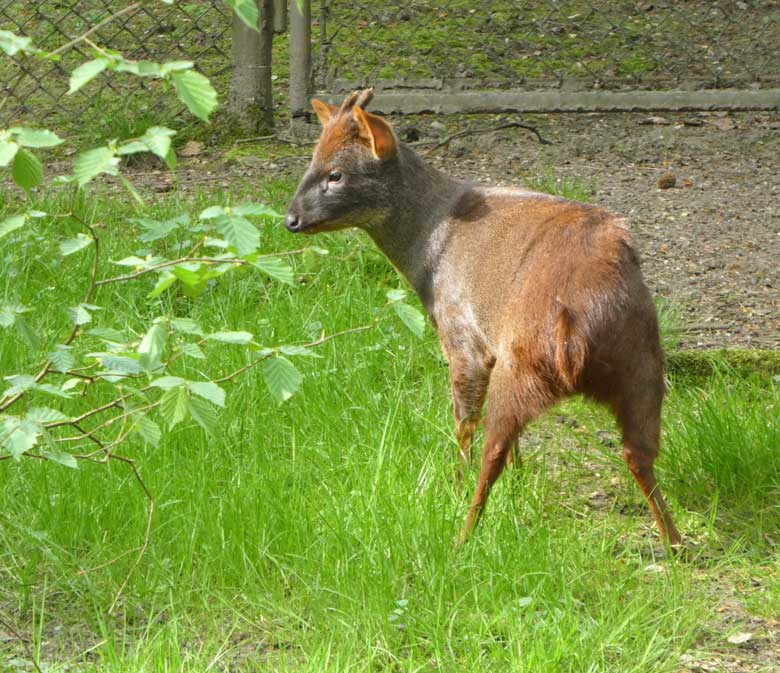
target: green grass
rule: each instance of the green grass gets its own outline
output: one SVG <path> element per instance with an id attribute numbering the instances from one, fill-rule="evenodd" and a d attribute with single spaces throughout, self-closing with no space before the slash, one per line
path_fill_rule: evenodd
<path id="1" fill-rule="evenodd" d="M 568 402 L 529 429 L 522 446 L 524 464 L 499 481 L 480 529 L 465 549 L 451 549 L 468 503 L 450 486 L 454 460 L 447 370 L 431 328 L 420 342 L 390 319 L 376 329 L 330 342 L 320 350 L 324 359 L 296 362 L 307 376 L 299 395 L 277 408 L 254 369 L 232 386 L 218 431 L 209 437 L 195 427 L 178 427 L 156 450 L 131 440 L 124 453 L 136 459 L 157 504 L 151 541 L 113 616 L 105 613 L 133 561 L 131 555 L 92 571 L 142 542 L 147 501 L 123 465 L 82 465 L 78 471 L 30 460 L 0 462 L 0 615 L 26 634 L 50 673 L 241 670 L 246 671 L 395 671 L 661 672 L 678 670 L 681 653 L 717 648 L 725 636 L 709 631 L 720 587 L 737 583 L 746 598 L 746 611 L 734 620 L 776 616 L 780 595 L 775 566 L 780 452 L 769 419 L 778 417 L 779 386 L 726 376 L 700 389 L 675 379 L 665 413 L 665 448 L 659 469 L 675 514 L 693 544 L 692 560 L 667 558 L 659 550 L 648 512 L 614 446 L 615 426 L 603 411 L 577 401 Z M 231 274 L 197 300 L 167 295 L 148 301 L 152 279 L 103 290 L 95 302 L 110 307 L 96 314 L 97 324 L 135 330 L 161 312 L 196 318 L 210 329 L 246 329 L 268 344 L 297 342 L 372 320 L 389 288 L 403 286 L 399 276 L 362 235 L 350 232 L 316 238 L 332 255 L 297 266 L 300 288 L 290 289 L 253 274 Z M 1 300 L 72 305 L 82 297 L 89 252 L 58 261 L 48 253 L 76 229 L 59 221 L 44 221 L 38 230 L 6 242 L 0 285 Z M 234 186 L 236 192 L 162 196 L 142 214 L 158 218 L 228 200 L 265 200 L 283 210 L 295 186 L 290 181 Z M 109 259 L 133 253 L 127 218 L 138 215 L 123 194 L 96 194 L 81 206 L 84 216 L 100 224 Z M 0 330 L 0 373 L 25 372 L 41 358 L 16 333 Z M 68 325 L 63 311 L 29 313 L 29 322 L 44 342 L 54 340 Z M 292 249 L 303 243 L 275 224 L 261 232 L 266 250 Z M 25 650 L 14 640 L 1 640 L 0 670 L 13 670 Z M 224 373 L 243 362 L 240 352 L 225 346 L 209 364 Z M 37 206 L 44 210 L 64 209 L 64 196 L 49 194 Z M 595 506 L 590 493 L 605 490 L 612 505 Z M 759 596 L 749 579 L 765 577 Z M 3 194 L 6 209 L 15 207 L 12 194 Z"/>

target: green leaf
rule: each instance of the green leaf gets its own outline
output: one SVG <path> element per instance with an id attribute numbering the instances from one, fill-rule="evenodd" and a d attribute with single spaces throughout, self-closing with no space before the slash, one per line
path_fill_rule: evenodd
<path id="1" fill-rule="evenodd" d="M 393 304 L 393 308 L 398 316 L 408 329 L 415 334 L 418 338 L 422 338 L 424 333 L 425 322 L 423 314 L 415 308 L 407 304 L 398 302 Z"/>
<path id="2" fill-rule="evenodd" d="M 291 397 L 299 388 L 303 378 L 301 374 L 293 364 L 286 358 L 279 356 L 266 359 L 263 365 L 263 372 L 266 384 L 271 395 L 279 405 Z"/>
<path id="3" fill-rule="evenodd" d="M 123 266 L 140 267 L 144 268 L 147 264 L 147 260 L 134 255 L 132 255 L 116 261 L 112 260 L 112 264 Z"/>
<path id="4" fill-rule="evenodd" d="M 206 335 L 206 339 L 232 344 L 245 345 L 251 341 L 253 337 L 251 333 L 244 331 L 228 331 L 224 332 L 219 332 Z"/>
<path id="5" fill-rule="evenodd" d="M 33 407 L 26 412 L 25 417 L 26 419 L 42 424 L 67 420 L 69 417 L 58 410 L 45 407 Z"/>
<path id="6" fill-rule="evenodd" d="M 198 345 L 193 343 L 186 342 L 178 345 L 178 349 L 186 356 L 196 359 L 206 359 L 206 355 Z"/>
<path id="7" fill-rule="evenodd" d="M 107 342 L 124 344 L 127 340 L 126 335 L 116 329 L 105 327 L 100 328 L 93 328 L 87 331 L 88 335 L 94 336 L 102 340 Z"/>
<path id="8" fill-rule="evenodd" d="M 162 77 L 165 77 L 171 73 L 179 71 L 190 70 L 195 64 L 191 61 L 168 61 L 160 65 L 160 73 Z"/>
<path id="9" fill-rule="evenodd" d="M 282 215 L 272 208 L 264 204 L 256 203 L 250 203 L 248 204 L 244 204 L 231 208 L 231 212 L 237 215 L 248 216 L 269 216 L 277 218 L 283 217 Z"/>
<path id="10" fill-rule="evenodd" d="M 34 388 L 36 385 L 35 378 L 31 375 L 24 374 L 20 375 L 12 375 L 4 377 L 4 380 L 9 381 L 10 387 L 3 392 L 3 397 L 9 397 Z"/>
<path id="11" fill-rule="evenodd" d="M 82 379 L 74 377 L 66 380 L 61 387 L 61 391 L 65 392 L 71 390 L 81 384 L 86 382 Z"/>
<path id="12" fill-rule="evenodd" d="M 217 422 L 217 413 L 213 406 L 206 401 L 196 397 L 190 397 L 188 401 L 188 409 L 193 419 L 205 430 L 210 433 L 216 428 Z"/>
<path id="13" fill-rule="evenodd" d="M 72 347 L 67 345 L 59 344 L 46 356 L 53 364 L 55 371 L 63 373 L 71 369 L 75 363 L 75 359 L 71 352 Z"/>
<path id="14" fill-rule="evenodd" d="M 17 143 L 22 146 L 36 148 L 57 146 L 65 142 L 55 133 L 46 129 L 34 129 L 23 127 L 13 127 L 8 130 L 14 137 Z"/>
<path id="15" fill-rule="evenodd" d="M 189 411 L 189 394 L 186 387 L 180 386 L 168 389 L 162 396 L 160 400 L 160 413 L 170 430 L 179 423 L 187 418 Z"/>
<path id="16" fill-rule="evenodd" d="M 175 267 L 171 268 L 171 273 L 182 282 L 185 287 L 185 293 L 189 296 L 196 296 L 206 289 L 206 279 L 200 274 L 190 270 L 183 265 L 178 265 Z"/>
<path id="17" fill-rule="evenodd" d="M 190 223 L 189 215 L 185 213 L 174 218 L 161 221 L 144 218 L 131 218 L 130 222 L 139 226 L 144 231 L 139 236 L 139 240 L 143 242 L 152 242 L 165 237 L 173 231 L 183 226 L 187 227 Z"/>
<path id="18" fill-rule="evenodd" d="M 142 77 L 161 77 L 164 75 L 162 66 L 158 63 L 149 61 L 130 61 L 124 60 L 117 63 L 113 68 L 118 72 L 127 72 Z"/>
<path id="19" fill-rule="evenodd" d="M 154 298 L 158 296 L 177 281 L 177 278 L 169 272 L 159 274 L 158 281 L 153 289 L 149 294 L 149 298 Z"/>
<path id="20" fill-rule="evenodd" d="M 167 328 L 160 324 L 154 324 L 144 336 L 138 348 L 139 362 L 144 369 L 148 372 L 152 372 L 162 367 L 162 356 L 167 340 Z"/>
<path id="21" fill-rule="evenodd" d="M 171 170 L 175 170 L 177 164 L 177 160 L 175 152 L 173 148 L 174 147 L 170 147 L 169 151 L 163 158 L 167 166 Z"/>
<path id="22" fill-rule="evenodd" d="M 69 307 L 66 309 L 69 316 L 76 325 L 81 325 L 89 323 L 91 320 L 91 316 L 89 312 L 82 303 L 80 305 L 73 307 Z"/>
<path id="23" fill-rule="evenodd" d="M 402 289 L 391 289 L 386 294 L 387 299 L 392 302 L 404 301 L 407 295 L 406 291 Z"/>
<path id="24" fill-rule="evenodd" d="M 10 31 L 6 30 L 0 30 L 0 50 L 4 51 L 8 56 L 13 56 L 20 52 L 31 52 L 36 51 L 32 46 L 31 38 L 17 35 Z"/>
<path id="25" fill-rule="evenodd" d="M 3 304 L 0 308 L 0 327 L 4 327 L 7 328 L 13 326 L 18 316 L 30 310 L 30 309 L 21 304 Z"/>
<path id="26" fill-rule="evenodd" d="M 80 65 L 71 73 L 68 94 L 73 94 L 107 68 L 109 64 L 109 60 L 105 58 L 99 58 L 85 62 Z"/>
<path id="27" fill-rule="evenodd" d="M 202 211 L 199 216 L 199 219 L 212 219 L 221 216 L 225 214 L 225 209 L 221 206 L 211 206 Z"/>
<path id="28" fill-rule="evenodd" d="M 278 257 L 265 257 L 254 260 L 253 265 L 263 272 L 281 282 L 294 286 L 295 280 L 292 267 L 283 261 Z"/>
<path id="29" fill-rule="evenodd" d="M 248 220 L 241 216 L 225 215 L 218 218 L 216 225 L 218 231 L 236 250 L 239 256 L 243 257 L 255 251 L 259 245 L 260 237 L 257 227 Z"/>
<path id="30" fill-rule="evenodd" d="M 162 436 L 162 432 L 158 424 L 146 415 L 136 415 L 134 418 L 137 424 L 137 431 L 147 443 L 154 447 L 158 446 Z"/>
<path id="31" fill-rule="evenodd" d="M 203 75 L 193 70 L 183 70 L 185 71 L 174 72 L 171 77 L 178 96 L 193 115 L 207 122 L 210 115 L 217 106 L 217 94 L 208 79 Z"/>
<path id="32" fill-rule="evenodd" d="M 33 448 L 36 444 L 42 429 L 39 423 L 26 419 L 20 419 L 9 415 L 0 421 L 0 447 L 4 448 L 7 452 L 17 460 L 27 451 Z"/>
<path id="33" fill-rule="evenodd" d="M 226 0 L 227 3 L 246 26 L 256 31 L 258 30 L 258 24 L 259 14 L 256 0 Z"/>
<path id="34" fill-rule="evenodd" d="M 19 145 L 17 143 L 10 140 L 0 140 L 0 167 L 5 167 L 12 161 L 19 149 Z"/>
<path id="35" fill-rule="evenodd" d="M 144 143 L 139 140 L 132 140 L 118 146 L 117 151 L 117 155 L 123 156 L 143 152 L 150 152 L 149 147 Z"/>
<path id="36" fill-rule="evenodd" d="M 82 233 L 79 233 L 75 238 L 64 241 L 60 243 L 60 252 L 62 256 L 68 256 L 90 245 L 93 241 L 92 237 Z"/>
<path id="37" fill-rule="evenodd" d="M 42 451 L 42 454 L 51 461 L 72 469 L 78 469 L 78 462 L 74 456 L 55 447 L 52 447 Z"/>
<path id="38" fill-rule="evenodd" d="M 35 155 L 25 149 L 19 148 L 14 158 L 12 169 L 12 176 L 15 183 L 27 191 L 38 185 L 43 180 L 43 168 L 40 162 Z"/>
<path id="39" fill-rule="evenodd" d="M 152 153 L 165 160 L 171 148 L 171 139 L 177 132 L 165 127 L 154 126 L 147 129 L 146 133 L 138 139 L 145 144 Z"/>
<path id="40" fill-rule="evenodd" d="M 19 316 L 16 319 L 15 324 L 17 331 L 22 338 L 28 345 L 31 349 L 36 350 L 40 347 L 40 340 L 36 332 L 34 331 L 23 317 Z"/>
<path id="41" fill-rule="evenodd" d="M 169 390 L 176 387 L 186 386 L 187 382 L 185 379 L 175 376 L 163 376 L 150 383 L 150 386 L 164 390 Z"/>
<path id="42" fill-rule="evenodd" d="M 302 346 L 290 345 L 282 346 L 278 349 L 284 354 L 294 356 L 303 356 L 317 358 L 321 358 L 322 356 L 314 351 Z"/>
<path id="43" fill-rule="evenodd" d="M 79 186 L 83 186 L 99 174 L 104 173 L 115 176 L 118 174 L 118 168 L 120 160 L 109 147 L 98 147 L 80 154 L 76 160 L 73 167 L 73 172 L 78 182 Z"/>
<path id="44" fill-rule="evenodd" d="M 50 384 L 37 384 L 34 386 L 34 390 L 44 392 L 48 394 L 62 398 L 69 399 L 71 395 L 60 388 Z"/>
<path id="45" fill-rule="evenodd" d="M 26 221 L 25 215 L 15 215 L 0 221 L 0 239 L 1 239 L 8 234 L 22 227 Z"/>
<path id="46" fill-rule="evenodd" d="M 90 353 L 86 356 L 97 358 L 105 369 L 111 372 L 127 375 L 128 374 L 140 374 L 145 371 L 138 359 L 132 357 L 113 354 L 114 353 Z"/>
<path id="47" fill-rule="evenodd" d="M 225 391 L 217 384 L 213 382 L 194 382 L 189 385 L 190 390 L 196 395 L 208 400 L 220 407 L 224 407 L 225 401 Z"/>
<path id="48" fill-rule="evenodd" d="M 193 334 L 201 336 L 203 335 L 203 331 L 199 324 L 194 320 L 187 318 L 175 318 L 170 321 L 170 323 L 174 330 L 190 334 Z"/>

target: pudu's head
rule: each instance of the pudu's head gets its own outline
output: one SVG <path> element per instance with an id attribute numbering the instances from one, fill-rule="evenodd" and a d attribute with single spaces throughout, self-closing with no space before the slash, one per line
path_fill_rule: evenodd
<path id="1" fill-rule="evenodd" d="M 398 141 L 390 124 L 382 118 L 364 110 L 374 95 L 372 89 L 352 92 L 339 107 L 314 99 L 312 105 L 322 126 L 322 132 L 314 151 L 312 160 L 297 189 L 285 219 L 285 227 L 292 232 L 316 233 L 356 226 L 366 228 L 382 222 L 396 203 L 398 191 L 394 186 L 399 178 Z"/>

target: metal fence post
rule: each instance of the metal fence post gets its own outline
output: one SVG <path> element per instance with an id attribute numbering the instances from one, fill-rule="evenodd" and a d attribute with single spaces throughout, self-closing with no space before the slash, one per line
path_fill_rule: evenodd
<path id="1" fill-rule="evenodd" d="M 290 114 L 292 119 L 302 116 L 309 108 L 309 101 L 312 90 L 311 76 L 312 72 L 311 37 L 311 0 L 290 0 L 290 64 L 289 97 Z"/>
<path id="2" fill-rule="evenodd" d="M 274 0 L 257 0 L 259 14 L 258 31 L 250 29 L 234 13 L 232 29 L 232 64 L 228 113 L 237 121 L 244 131 L 255 132 L 263 128 L 269 129 L 273 127 L 272 64 L 273 16 Z"/>

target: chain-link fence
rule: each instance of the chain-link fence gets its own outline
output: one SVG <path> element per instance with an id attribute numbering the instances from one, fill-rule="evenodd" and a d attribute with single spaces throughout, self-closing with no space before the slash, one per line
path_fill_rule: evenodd
<path id="1" fill-rule="evenodd" d="M 315 83 L 322 90 L 350 88 L 358 84 L 384 82 L 386 86 L 415 87 L 483 88 L 662 89 L 679 88 L 772 87 L 780 83 L 780 3 L 776 0 L 735 1 L 731 0 L 621 0 L 605 2 L 594 0 L 497 0 L 436 2 L 431 0 L 387 0 L 383 2 L 320 0 L 317 14 L 319 51 L 315 63 Z"/>
<path id="2" fill-rule="evenodd" d="M 95 44 L 118 51 L 131 60 L 191 60 L 206 75 L 217 80 L 230 69 L 230 10 L 224 3 L 211 0 L 192 0 L 169 5 L 162 2 L 139 3 L 134 10 L 130 3 L 117 0 L 72 0 L 38 1 L 0 0 L 0 29 L 31 37 L 37 47 L 49 50 L 60 48 L 92 27 L 98 27 L 89 37 Z M 113 78 L 101 77 L 71 96 L 67 96 L 69 75 L 76 66 L 96 56 L 91 48 L 82 42 L 67 47 L 56 62 L 21 56 L 0 58 L 0 89 L 4 102 L 0 111 L 0 120 L 70 118 L 79 111 L 99 110 L 103 113 L 129 107 L 130 98 L 135 98 L 132 107 L 136 110 L 150 110 L 171 99 L 156 94 L 161 82 L 124 75 Z M 123 9 L 132 9 L 101 26 L 105 20 Z"/>
<path id="3" fill-rule="evenodd" d="M 490 108 L 490 100 L 508 101 L 520 109 L 598 109 L 598 94 L 636 95 L 624 98 L 616 108 L 780 107 L 780 0 L 614 0 L 481 0 L 290 0 L 290 34 L 276 35 L 273 46 L 273 86 L 277 113 L 285 109 L 289 81 L 291 114 L 304 110 L 311 91 L 326 91 L 335 95 L 358 86 L 373 85 L 379 89 L 375 108 L 382 109 L 383 92 L 396 90 L 399 103 L 384 110 L 413 111 L 428 109 L 477 111 Z M 241 97 L 227 96 L 232 64 L 240 62 L 231 51 L 232 23 L 229 6 L 221 0 L 147 1 L 102 26 L 101 22 L 131 3 L 118 0 L 0 0 L 0 28 L 31 37 L 43 49 L 59 48 L 91 27 L 99 26 L 89 37 L 96 43 L 135 60 L 190 60 L 213 81 L 225 105 Z M 126 108 L 155 115 L 172 97 L 156 95 L 160 82 L 125 75 L 98 78 L 73 96 L 67 96 L 68 76 L 77 64 L 94 57 L 89 45 L 81 42 L 66 49 L 57 63 L 22 57 L 0 58 L 0 125 L 19 119 L 49 120 L 55 114 L 66 119 L 95 110 L 118 119 Z M 448 105 L 426 107 L 429 101 L 448 93 Z M 672 91 L 674 96 L 637 99 L 637 95 Z M 275 0 L 277 19 L 281 19 L 284 0 Z M 569 94 L 569 107 L 560 105 L 560 94 Z"/>

